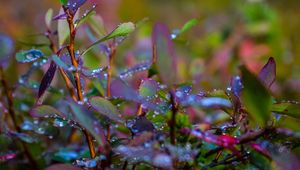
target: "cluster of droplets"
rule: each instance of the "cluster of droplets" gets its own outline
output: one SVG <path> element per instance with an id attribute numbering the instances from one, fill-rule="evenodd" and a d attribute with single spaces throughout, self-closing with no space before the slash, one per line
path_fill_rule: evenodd
<path id="1" fill-rule="evenodd" d="M 135 73 L 144 71 L 149 69 L 151 65 L 151 63 L 150 62 L 146 62 L 141 64 L 136 65 L 133 67 L 121 73 L 120 73 L 119 77 L 122 79 L 129 77 L 132 77 Z"/>

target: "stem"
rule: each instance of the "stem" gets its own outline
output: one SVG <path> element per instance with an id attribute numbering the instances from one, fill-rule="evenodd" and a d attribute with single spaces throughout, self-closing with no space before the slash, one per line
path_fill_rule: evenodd
<path id="1" fill-rule="evenodd" d="M 69 27 L 70 33 L 70 37 L 68 49 L 69 53 L 71 57 L 72 64 L 75 68 L 75 72 L 74 74 L 77 92 L 78 101 L 83 101 L 83 97 L 81 85 L 80 81 L 80 77 L 77 67 L 78 69 L 78 61 L 76 60 L 75 53 L 75 47 L 74 49 L 76 31 L 73 22 L 74 14 L 70 13 L 71 12 L 67 9 L 64 9 L 67 14 L 67 20 Z M 96 157 L 96 153 L 94 144 L 92 136 L 85 130 L 83 132 L 86 137 L 86 138 L 90 152 L 91 158 L 95 158 Z"/>
<path id="2" fill-rule="evenodd" d="M 176 139 L 175 130 L 176 126 L 175 128 L 176 124 L 176 116 L 178 109 L 177 104 L 175 100 L 175 97 L 172 89 L 169 93 L 170 94 L 172 109 L 172 116 L 169 124 L 170 128 L 170 136 L 171 144 L 175 145 Z"/>
<path id="3" fill-rule="evenodd" d="M 59 67 L 60 74 L 61 74 L 65 82 L 67 88 L 72 98 L 72 99 L 76 101 L 77 99 L 72 87 L 72 84 L 70 80 L 67 76 L 65 72 L 62 68 Z M 49 46 L 53 53 L 57 53 L 55 54 L 59 55 L 60 51 L 58 50 L 50 36 L 51 32 L 49 29 L 46 34 L 46 36 L 50 42 L 50 45 Z"/>
<path id="4" fill-rule="evenodd" d="M 116 52 L 116 48 L 113 46 L 112 45 L 111 50 L 112 50 L 109 56 L 109 63 L 107 73 L 107 97 L 111 97 L 111 87 L 110 89 L 111 80 L 113 65 L 113 60 Z"/>
<path id="5" fill-rule="evenodd" d="M 6 81 L 5 75 L 2 66 L 0 66 L 0 75 L 1 83 L 3 87 L 5 94 L 5 95 L 7 99 L 8 107 L 8 111 L 11 118 L 13 122 L 13 124 L 17 132 L 20 133 L 21 131 L 21 129 L 18 124 L 16 119 L 16 115 L 13 106 L 13 97 L 11 89 L 8 87 L 8 83 Z M 37 163 L 36 163 L 34 159 L 30 153 L 28 148 L 26 144 L 24 142 L 20 141 L 22 145 L 23 150 L 31 165 L 34 170 L 38 169 Z"/>

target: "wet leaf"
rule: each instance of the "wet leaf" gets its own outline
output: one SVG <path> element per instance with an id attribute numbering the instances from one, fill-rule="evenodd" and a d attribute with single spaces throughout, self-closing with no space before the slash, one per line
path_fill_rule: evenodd
<path id="1" fill-rule="evenodd" d="M 84 112 L 79 105 L 75 103 L 70 101 L 69 103 L 70 107 L 72 110 L 76 119 L 80 125 L 84 127 L 96 140 L 100 145 L 104 145 L 106 143 L 105 140 L 103 130 L 96 118 L 95 118 L 91 115 L 88 114 L 88 112 Z"/>
<path id="2" fill-rule="evenodd" d="M 270 88 L 271 86 L 274 82 L 276 78 L 276 63 L 273 57 L 270 57 L 268 61 L 261 70 L 259 74 L 259 78 L 267 88 Z"/>
<path id="3" fill-rule="evenodd" d="M 121 115 L 115 106 L 109 101 L 101 97 L 93 97 L 90 99 L 90 103 L 93 108 L 102 115 L 103 115 L 114 121 L 122 123 L 123 121 L 123 119 L 119 116 Z"/>
<path id="4" fill-rule="evenodd" d="M 153 45 L 156 49 L 157 50 L 153 52 L 156 53 L 157 59 L 156 63 L 158 71 L 163 83 L 169 86 L 175 83 L 176 81 L 177 65 L 176 61 L 176 57 L 173 43 L 171 39 L 169 30 L 168 30 L 167 26 L 158 23 L 154 25 L 152 36 L 152 41 Z"/>
<path id="5" fill-rule="evenodd" d="M 100 76 L 101 73 L 107 69 L 107 67 L 102 67 L 95 69 L 91 70 L 84 68 L 81 69 L 81 73 L 85 76 L 88 77 L 92 77 L 96 78 Z"/>
<path id="6" fill-rule="evenodd" d="M 258 78 L 245 67 L 241 67 L 242 76 L 242 80 L 244 87 L 242 94 L 242 102 L 246 108 L 253 120 L 260 125 L 266 125 L 266 124 L 270 117 L 270 112 L 272 101 L 271 97 L 269 93 L 265 87 L 258 79 Z"/>
<path id="7" fill-rule="evenodd" d="M 96 13 L 95 11 L 96 5 L 92 5 L 94 6 L 82 15 L 84 16 L 82 16 L 73 23 L 77 26 L 75 27 L 78 27 L 83 23 L 90 17 L 93 15 L 97 14 Z"/>
<path id="8" fill-rule="evenodd" d="M 50 85 L 54 77 L 56 70 L 57 67 L 55 63 L 53 62 L 52 61 L 47 71 L 43 77 L 41 81 L 41 82 L 38 93 L 38 98 L 40 98 L 44 93 Z"/>
<path id="9" fill-rule="evenodd" d="M 134 66 L 125 71 L 120 73 L 119 76 L 122 79 L 133 76 L 135 73 L 140 72 L 147 70 L 151 67 L 151 63 L 149 62 L 144 62 L 146 63 L 141 63 Z"/>
<path id="10" fill-rule="evenodd" d="M 240 76 L 235 76 L 231 78 L 230 87 L 230 91 L 232 91 L 232 92 L 235 96 L 239 97 L 243 87 L 243 84 L 242 84 Z"/>
<path id="11" fill-rule="evenodd" d="M 0 65 L 2 65 L 4 63 L 8 62 L 8 60 L 14 49 L 14 43 L 12 39 L 8 36 L 3 34 L 0 34 Z"/>
<path id="12" fill-rule="evenodd" d="M 155 131 L 155 128 L 152 122 L 144 116 L 141 116 L 137 117 L 137 118 L 130 121 L 128 121 L 127 126 L 131 131 L 133 134 L 134 135 L 141 134 L 143 132 L 151 132 Z"/>
<path id="13" fill-rule="evenodd" d="M 23 51 L 16 53 L 16 60 L 19 62 L 23 63 L 32 62 L 44 56 L 44 55 L 40 50 L 34 49 L 30 49 L 32 50 L 24 51 Z"/>
<path id="14" fill-rule="evenodd" d="M 186 106 L 187 105 L 198 106 L 204 108 L 231 108 L 232 106 L 231 102 L 230 100 L 219 97 L 200 97 L 196 95 L 189 95 L 186 99 L 181 102 L 182 104 Z"/>
<path id="15" fill-rule="evenodd" d="M 144 79 L 146 80 L 142 80 L 141 85 L 139 87 L 139 92 L 141 96 L 146 97 L 151 97 L 155 96 L 158 90 L 159 90 L 159 86 L 157 82 L 155 80 L 151 79 Z"/>
<path id="16" fill-rule="evenodd" d="M 286 115 L 296 118 L 300 118 L 300 104 L 296 103 L 293 103 L 285 102 L 283 103 L 279 103 L 273 104 L 271 108 L 272 112 L 276 112 L 277 113 Z"/>
<path id="17" fill-rule="evenodd" d="M 40 105 L 35 107 L 30 111 L 30 115 L 34 117 L 47 117 L 45 118 L 50 117 L 56 115 L 61 117 L 65 117 L 65 114 L 64 114 L 56 109 L 56 108 L 53 107 L 48 105 Z"/>
<path id="18" fill-rule="evenodd" d="M 152 159 L 155 153 L 152 148 L 145 148 L 140 146 L 138 147 L 134 147 L 122 145 L 121 145 L 116 148 L 113 150 L 117 153 L 122 155 L 128 160 L 134 162 L 142 162 L 142 161 L 146 162 L 150 162 Z"/>
<path id="19" fill-rule="evenodd" d="M 46 170 L 81 170 L 81 168 L 74 166 L 71 164 L 54 164 L 46 168 L 44 169 Z"/>
<path id="20" fill-rule="evenodd" d="M 88 0 L 68 0 L 68 3 L 67 4 L 63 4 L 69 9 L 73 11 L 71 12 L 76 12 L 78 8 L 79 8 Z"/>
<path id="21" fill-rule="evenodd" d="M 141 102 L 142 97 L 138 94 L 138 92 L 126 84 L 123 80 L 119 79 L 114 79 L 111 83 L 111 95 L 116 98 L 121 98 L 127 100 L 138 102 Z"/>
<path id="22" fill-rule="evenodd" d="M 53 9 L 51 8 L 47 10 L 49 11 L 46 12 L 45 18 L 45 22 L 48 29 L 52 28 L 51 27 L 51 23 L 53 15 Z"/>
<path id="23" fill-rule="evenodd" d="M 57 65 L 63 69 L 65 70 L 69 70 L 69 69 L 71 66 L 67 64 L 63 61 L 61 59 L 61 57 L 60 59 L 57 55 L 53 55 L 51 58 L 53 62 L 54 61 L 56 65 Z"/>
<path id="24" fill-rule="evenodd" d="M 169 155 L 162 153 L 155 155 L 155 157 L 153 159 L 153 165 L 157 167 L 171 169 L 173 169 L 173 163 L 172 159 Z"/>
<path id="25" fill-rule="evenodd" d="M 96 45 L 107 40 L 114 38 L 126 36 L 130 33 L 134 31 L 135 29 L 135 25 L 131 22 L 126 22 L 128 23 L 123 23 L 121 24 L 117 27 L 111 32 L 107 35 L 98 40 L 89 46 L 82 54 L 82 56 L 90 50 Z"/>

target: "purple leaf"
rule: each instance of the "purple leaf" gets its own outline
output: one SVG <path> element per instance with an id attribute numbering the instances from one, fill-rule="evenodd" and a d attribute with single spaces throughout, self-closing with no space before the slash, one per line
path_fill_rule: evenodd
<path id="1" fill-rule="evenodd" d="M 67 8 L 71 10 L 75 13 L 79 7 L 80 7 L 88 0 L 69 0 L 67 4 Z"/>
<path id="2" fill-rule="evenodd" d="M 67 18 L 67 14 L 65 13 L 61 13 L 63 14 L 59 14 L 53 17 L 52 20 L 62 20 Z"/>
<path id="3" fill-rule="evenodd" d="M 261 70 L 259 74 L 259 78 L 262 82 L 267 88 L 270 88 L 271 86 L 274 82 L 276 78 L 276 63 L 273 57 L 270 57 L 268 61 Z"/>
<path id="4" fill-rule="evenodd" d="M 174 46 L 172 41 L 171 38 L 169 30 L 165 25 L 158 23 L 154 26 L 153 30 L 152 37 L 153 48 L 157 50 L 152 52 L 156 53 L 157 58 L 152 62 L 156 62 L 159 73 L 164 84 L 171 85 L 175 83 L 176 79 L 177 65 L 176 60 L 176 56 Z"/>
<path id="5" fill-rule="evenodd" d="M 121 73 L 120 73 L 119 77 L 122 79 L 133 76 L 133 74 L 138 73 L 136 72 L 141 72 L 147 70 L 151 67 L 151 63 L 149 62 L 144 62 L 146 63 L 141 63 L 136 65 Z"/>
<path id="6" fill-rule="evenodd" d="M 160 111 L 160 108 L 154 104 L 149 101 L 138 93 L 139 92 L 128 85 L 122 80 L 118 78 L 115 78 L 111 83 L 111 93 L 112 97 L 126 100 L 131 101 L 142 104 L 143 109 L 144 108 L 153 109 L 159 111 Z"/>
<path id="7" fill-rule="evenodd" d="M 231 90 L 235 96 L 239 97 L 243 87 L 240 76 L 235 76 L 231 78 L 230 87 L 231 87 L 230 91 Z"/>
<path id="8" fill-rule="evenodd" d="M 135 118 L 137 119 L 132 120 L 127 123 L 127 126 L 131 131 L 133 135 L 141 134 L 143 132 L 151 132 L 155 131 L 155 128 L 152 122 L 144 116 L 140 116 L 140 117 Z"/>
<path id="9" fill-rule="evenodd" d="M 54 164 L 46 168 L 44 169 L 46 170 L 81 170 L 81 168 L 74 166 L 71 164 Z"/>
<path id="10" fill-rule="evenodd" d="M 1 65 L 8 62 L 8 60 L 14 49 L 14 43 L 12 39 L 8 36 L 3 34 L 0 34 L 0 65 Z"/>
<path id="11" fill-rule="evenodd" d="M 38 98 L 40 98 L 44 93 L 50 85 L 52 81 L 56 71 L 57 66 L 56 65 L 53 61 L 52 61 L 50 65 L 50 66 L 45 74 L 42 79 L 39 89 L 38 94 Z"/>

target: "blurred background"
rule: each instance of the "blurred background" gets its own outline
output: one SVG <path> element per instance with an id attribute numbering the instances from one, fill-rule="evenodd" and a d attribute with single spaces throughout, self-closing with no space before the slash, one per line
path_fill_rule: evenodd
<path id="1" fill-rule="evenodd" d="M 130 38 L 120 45 L 117 56 L 115 75 L 122 69 L 151 57 L 151 32 L 154 22 L 161 22 L 167 25 L 172 30 L 180 29 L 190 19 L 195 18 L 199 20 L 199 24 L 178 37 L 174 40 L 178 59 L 178 68 L 179 82 L 193 82 L 199 90 L 224 89 L 228 86 L 231 76 L 239 74 L 239 65 L 246 64 L 256 74 L 270 56 L 274 57 L 277 63 L 277 81 L 272 87 L 272 91 L 279 100 L 289 99 L 300 100 L 300 11 L 300 0 L 294 0 L 285 1 L 279 0 L 183 0 L 89 0 L 81 10 L 83 12 L 91 7 L 94 3 L 98 4 L 97 13 L 102 17 L 105 28 L 109 31 L 122 22 L 132 21 L 136 23 L 144 18 L 149 18 Z M 45 43 L 47 39 L 35 38 L 33 34 L 46 32 L 44 21 L 46 11 L 50 8 L 54 9 L 54 14 L 58 14 L 60 6 L 59 0 L 11 0 L 7 1 L 1 0 L 0 13 L 0 32 L 7 34 L 15 39 L 16 51 L 36 46 L 29 42 Z M 88 55 L 89 59 L 85 59 L 87 67 L 94 67 L 96 63 L 104 66 L 106 60 L 92 56 L 98 55 L 97 50 Z M 12 75 L 22 71 L 22 67 L 17 67 L 14 61 L 8 69 Z M 83 29 L 78 37 L 79 45 L 83 45 L 78 49 L 82 49 L 86 46 L 82 40 L 86 36 Z M 17 76 L 10 76 L 11 82 L 16 81 Z M 42 48 L 47 53 L 50 49 Z"/>

